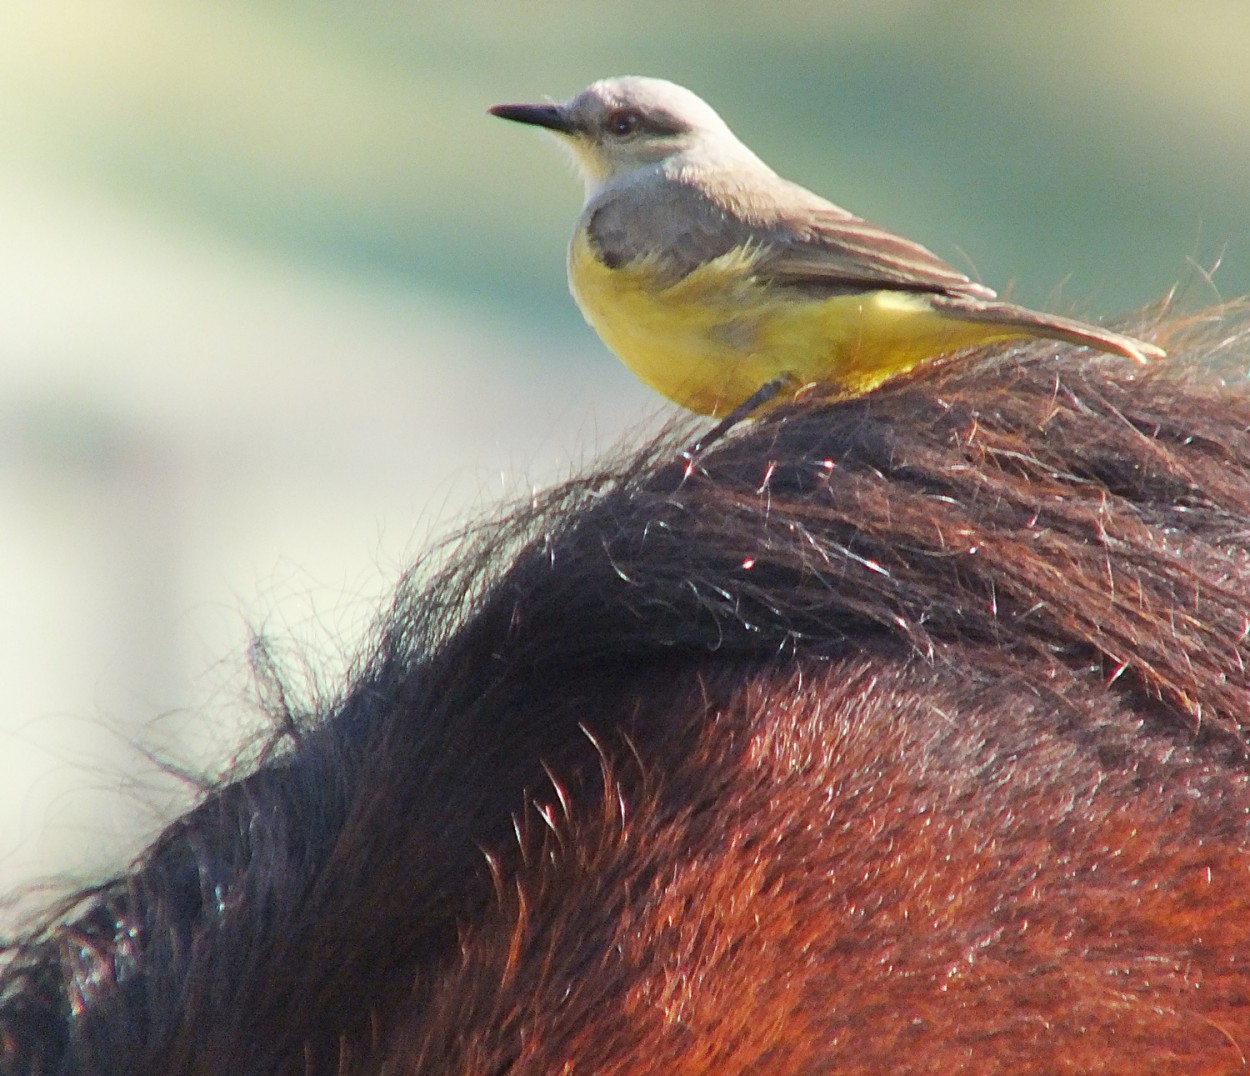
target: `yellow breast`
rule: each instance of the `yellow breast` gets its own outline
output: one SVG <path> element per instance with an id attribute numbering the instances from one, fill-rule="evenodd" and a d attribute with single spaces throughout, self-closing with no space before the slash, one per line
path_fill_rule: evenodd
<path id="1" fill-rule="evenodd" d="M 643 381 L 677 403 L 699 413 L 721 416 L 746 400 L 763 385 L 780 377 L 792 380 L 796 388 L 816 382 L 849 394 L 863 392 L 931 357 L 974 344 L 1021 335 L 991 325 L 962 322 L 934 311 L 920 294 L 873 290 L 830 298 L 808 297 L 797 289 L 772 286 L 752 275 L 753 254 L 741 247 L 707 263 L 673 284 L 664 281 L 657 257 L 646 257 L 613 270 L 598 259 L 583 230 L 577 231 L 569 249 L 569 286 L 584 316 L 603 340 Z"/>

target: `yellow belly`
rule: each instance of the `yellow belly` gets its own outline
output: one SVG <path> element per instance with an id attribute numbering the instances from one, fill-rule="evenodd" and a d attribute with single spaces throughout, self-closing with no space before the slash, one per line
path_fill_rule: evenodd
<path id="1" fill-rule="evenodd" d="M 577 233 L 569 250 L 569 284 L 583 315 L 603 340 L 643 381 L 677 403 L 701 414 L 723 415 L 749 398 L 761 386 L 780 377 L 792 380 L 795 389 L 815 383 L 849 395 L 864 392 L 930 358 L 979 343 L 1027 335 L 1018 329 L 961 321 L 934 311 L 923 296 L 893 291 L 871 291 L 829 298 L 808 298 L 796 289 L 773 288 L 751 276 L 751 254 L 740 248 L 706 264 L 674 284 L 661 286 L 654 259 L 641 259 L 616 270 L 607 267 L 595 255 L 583 232 Z"/>

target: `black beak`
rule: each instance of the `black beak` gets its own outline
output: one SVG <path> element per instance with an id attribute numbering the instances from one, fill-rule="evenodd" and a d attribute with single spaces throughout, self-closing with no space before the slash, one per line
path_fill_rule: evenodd
<path id="1" fill-rule="evenodd" d="M 565 134 L 574 134 L 575 128 L 562 106 L 549 104 L 506 104 L 494 106 L 488 110 L 490 114 L 512 121 L 541 127 Z"/>

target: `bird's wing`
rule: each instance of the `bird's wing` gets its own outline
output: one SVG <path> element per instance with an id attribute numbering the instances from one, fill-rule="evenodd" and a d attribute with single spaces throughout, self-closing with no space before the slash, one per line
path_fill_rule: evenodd
<path id="1" fill-rule="evenodd" d="M 621 265 L 645 256 L 654 259 L 671 279 L 679 279 L 708 261 L 745 245 L 753 251 L 755 273 L 774 282 L 826 294 L 882 289 L 925 292 L 987 299 L 996 297 L 992 290 L 971 280 L 924 247 L 847 212 L 795 184 L 770 174 L 766 183 L 739 184 L 720 176 L 702 175 L 696 183 L 671 175 L 662 183 L 640 184 L 611 191 L 587 207 L 584 221 L 592 242 L 608 265 Z"/>
<path id="2" fill-rule="evenodd" d="M 790 216 L 763 230 L 761 254 L 755 263 L 755 273 L 777 283 L 831 294 L 879 288 L 991 299 L 996 292 L 970 279 L 924 247 L 876 225 L 830 206 L 798 217 Z"/>

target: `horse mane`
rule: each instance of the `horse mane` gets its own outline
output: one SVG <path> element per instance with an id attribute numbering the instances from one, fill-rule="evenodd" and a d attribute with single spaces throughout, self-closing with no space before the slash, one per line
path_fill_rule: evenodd
<path id="1" fill-rule="evenodd" d="M 211 790 L 121 875 L 80 893 L 5 949 L 0 966 L 0 1069 L 26 1073 L 474 1071 L 925 1070 L 971 1058 L 1030 1064 L 1044 1048 L 1078 1068 L 1138 1043 L 1177 1072 L 1248 1040 L 1213 1010 L 1245 992 L 1236 963 L 1250 930 L 1244 886 L 1250 709 L 1250 395 L 1243 386 L 1250 321 L 1239 313 L 1175 320 L 1163 330 L 1175 358 L 1144 368 L 1049 341 L 993 348 L 917 371 L 858 399 L 798 402 L 739 429 L 691 460 L 675 430 L 464 533 L 438 573 L 406 579 L 350 683 L 313 713 L 292 713 L 275 690 L 275 739 L 256 767 Z"/>

